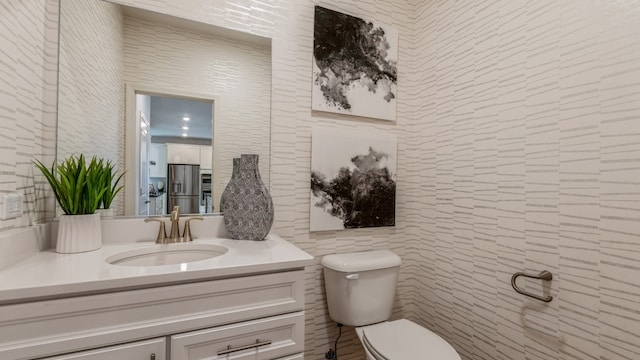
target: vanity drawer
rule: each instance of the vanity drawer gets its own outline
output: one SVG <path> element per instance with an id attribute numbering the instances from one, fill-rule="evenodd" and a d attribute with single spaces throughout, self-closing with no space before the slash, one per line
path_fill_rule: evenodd
<path id="1" fill-rule="evenodd" d="M 303 352 L 304 312 L 288 314 L 250 321 L 171 336 L 171 360 L 195 360 L 204 359 L 211 360 L 232 358 L 236 360 L 246 359 L 259 360 L 275 359 L 288 355 Z"/>
<path id="2" fill-rule="evenodd" d="M 93 350 L 78 352 L 61 356 L 46 358 L 42 360 L 133 360 L 165 360 L 166 341 L 166 337 L 143 341 L 108 347 Z"/>
<path id="3" fill-rule="evenodd" d="M 153 288 L 84 296 L 20 304 L 0 306 L 0 359 L 28 359 L 140 340 L 270 316 L 304 310 L 304 270 L 292 271 Z"/>

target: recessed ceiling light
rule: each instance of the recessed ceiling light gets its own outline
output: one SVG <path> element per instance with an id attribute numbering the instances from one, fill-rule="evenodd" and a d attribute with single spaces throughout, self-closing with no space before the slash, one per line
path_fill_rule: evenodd
<path id="1" fill-rule="evenodd" d="M 183 133 L 182 135 L 183 137 L 187 137 L 189 135 L 187 133 Z"/>
<path id="2" fill-rule="evenodd" d="M 186 116 L 185 116 L 181 119 L 184 121 L 190 121 L 190 117 Z"/>
<path id="3" fill-rule="evenodd" d="M 190 128 L 187 126 L 183 126 L 182 128 L 183 130 L 187 130 Z"/>

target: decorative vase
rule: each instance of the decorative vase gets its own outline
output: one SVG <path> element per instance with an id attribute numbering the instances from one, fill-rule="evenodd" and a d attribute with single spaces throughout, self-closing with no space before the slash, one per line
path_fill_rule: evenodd
<path id="1" fill-rule="evenodd" d="M 102 244 L 101 231 L 100 214 L 75 215 L 61 215 L 59 220 L 57 237 L 56 252 L 61 253 L 76 253 L 92 251 L 101 248 Z"/>
<path id="2" fill-rule="evenodd" d="M 252 240 L 264 240 L 272 226 L 274 217 L 273 202 L 268 190 L 262 181 L 258 167 L 259 155 L 249 154 L 243 154 L 239 160 L 234 159 L 234 170 L 231 178 L 221 197 L 221 208 L 226 229 L 233 239 Z"/>
<path id="3" fill-rule="evenodd" d="M 232 162 L 233 164 L 232 170 L 232 174 L 229 182 L 221 195 L 220 202 L 220 212 L 223 212 L 226 205 L 226 201 L 229 196 L 230 192 L 231 194 L 231 189 L 230 184 L 239 180 L 235 179 L 237 178 L 239 174 L 239 170 L 240 158 L 233 158 Z"/>

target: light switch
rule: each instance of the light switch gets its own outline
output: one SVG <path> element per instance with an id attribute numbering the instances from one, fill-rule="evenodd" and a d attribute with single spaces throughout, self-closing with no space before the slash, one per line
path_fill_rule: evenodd
<path id="1" fill-rule="evenodd" d="M 3 205 L 2 218 L 3 220 L 17 218 L 23 215 L 23 195 L 15 193 L 13 194 L 9 194 L 3 195 Z"/>

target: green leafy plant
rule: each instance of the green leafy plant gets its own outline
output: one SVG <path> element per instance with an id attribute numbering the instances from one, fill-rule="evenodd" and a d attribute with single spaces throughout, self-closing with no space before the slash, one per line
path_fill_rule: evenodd
<path id="1" fill-rule="evenodd" d="M 50 169 L 38 160 L 33 160 L 34 164 L 43 174 L 51 186 L 57 201 L 65 214 L 71 215 L 94 214 L 108 188 L 105 185 L 106 172 L 103 167 L 103 160 L 99 160 L 94 156 L 88 164 L 85 158 L 82 154 L 79 156 L 72 155 L 57 166 L 54 161 Z"/>
<path id="2" fill-rule="evenodd" d="M 123 185 L 117 186 L 124 175 L 124 172 L 118 175 L 114 168 L 116 167 L 109 160 L 104 163 L 102 167 L 104 174 L 104 181 L 105 191 L 101 199 L 100 205 L 105 209 L 109 209 L 115 197 L 122 189 Z M 101 166 L 103 161 L 101 158 L 100 162 Z"/>

